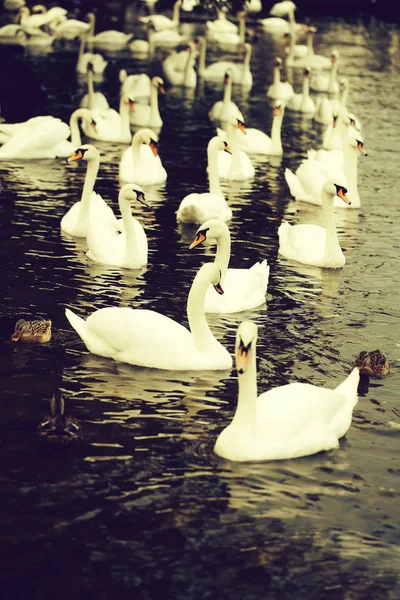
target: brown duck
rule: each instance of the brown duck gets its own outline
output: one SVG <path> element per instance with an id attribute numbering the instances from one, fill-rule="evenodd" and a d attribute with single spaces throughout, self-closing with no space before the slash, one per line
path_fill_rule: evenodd
<path id="1" fill-rule="evenodd" d="M 16 322 L 15 330 L 10 340 L 14 342 L 33 343 L 46 343 L 50 341 L 52 333 L 51 332 L 51 327 L 52 323 L 51 320 L 40 320 L 28 321 L 21 319 Z"/>

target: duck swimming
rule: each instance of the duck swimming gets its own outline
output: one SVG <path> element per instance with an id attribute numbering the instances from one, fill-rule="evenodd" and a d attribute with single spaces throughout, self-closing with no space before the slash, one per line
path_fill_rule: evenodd
<path id="1" fill-rule="evenodd" d="M 51 320 L 43 320 L 45 319 L 31 321 L 27 321 L 23 319 L 19 319 L 15 326 L 15 330 L 10 340 L 14 342 L 33 343 L 46 343 L 50 341 L 52 333 L 51 332 L 51 326 L 52 324 Z"/>
<path id="2" fill-rule="evenodd" d="M 370 352 L 366 351 L 361 351 L 354 364 L 355 367 L 356 365 L 359 369 L 361 374 L 376 377 L 382 377 L 386 375 L 390 372 L 390 367 L 385 355 L 378 349 Z"/>
<path id="3" fill-rule="evenodd" d="M 59 389 L 54 394 L 51 401 L 51 414 L 45 417 L 43 421 L 39 425 L 37 431 L 40 441 L 52 444 L 68 444 L 82 439 L 82 430 L 77 420 L 70 415 L 64 416 L 64 399 Z"/>

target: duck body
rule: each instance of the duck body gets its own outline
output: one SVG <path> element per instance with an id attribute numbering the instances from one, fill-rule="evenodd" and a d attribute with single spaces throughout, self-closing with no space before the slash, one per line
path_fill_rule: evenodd
<path id="1" fill-rule="evenodd" d="M 217 284 L 221 275 L 213 263 L 207 263 L 201 267 L 194 280 L 189 294 L 187 307 L 190 331 L 177 322 L 164 315 L 151 310 L 109 307 L 98 310 L 88 317 L 85 321 L 66 308 L 67 318 L 90 352 L 119 361 L 144 367 L 174 370 L 222 370 L 232 368 L 232 357 L 212 334 L 204 315 L 204 293 L 211 282 Z M 173 340 L 173 353 L 171 349 L 171 340 Z"/>
<path id="2" fill-rule="evenodd" d="M 226 459 L 240 462 L 270 460 L 281 460 L 302 457 L 339 447 L 339 439 L 345 435 L 351 425 L 353 409 L 357 402 L 357 388 L 360 375 L 357 368 L 334 390 L 325 389 L 314 385 L 303 383 L 293 383 L 272 389 L 257 396 L 256 363 L 255 359 L 257 328 L 253 322 L 245 321 L 239 326 L 236 341 L 236 361 L 239 383 L 238 405 L 233 420 L 219 435 L 213 450 L 216 454 Z"/>
<path id="3" fill-rule="evenodd" d="M 38 427 L 37 432 L 40 442 L 53 445 L 56 444 L 67 445 L 82 439 L 82 430 L 77 420 L 70 415 L 64 415 L 64 401 L 61 392 L 58 390 L 53 396 L 51 402 L 51 414 L 45 417 Z"/>
<path id="4" fill-rule="evenodd" d="M 21 319 L 16 322 L 15 330 L 10 340 L 14 342 L 31 343 L 46 343 L 50 341 L 52 335 L 51 330 L 52 320 L 40 320 L 28 321 Z"/>
<path id="5" fill-rule="evenodd" d="M 378 349 L 373 351 L 362 351 L 357 358 L 354 364 L 359 370 L 361 374 L 374 377 L 383 377 L 390 373 L 390 367 L 385 355 Z"/>

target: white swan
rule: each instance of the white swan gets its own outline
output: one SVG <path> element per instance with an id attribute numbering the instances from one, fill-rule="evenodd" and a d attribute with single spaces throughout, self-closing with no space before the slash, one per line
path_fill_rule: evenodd
<path id="1" fill-rule="evenodd" d="M 206 21 L 206 29 L 207 35 L 213 34 L 238 33 L 239 27 L 227 19 L 226 15 L 226 11 L 222 10 L 217 10 L 217 18 L 213 21 Z"/>
<path id="2" fill-rule="evenodd" d="M 26 32 L 33 35 L 37 34 L 38 30 L 44 25 L 48 25 L 56 18 L 60 18 L 62 14 L 56 15 L 51 9 L 45 13 L 37 14 L 31 14 L 30 9 L 26 6 L 22 6 L 15 17 L 15 21 L 20 23 L 20 24 Z M 66 13 L 67 11 L 65 9 L 61 9 Z M 40 32 L 44 33 L 43 30 Z"/>
<path id="3" fill-rule="evenodd" d="M 267 91 L 267 96 L 273 99 L 281 100 L 286 102 L 294 95 L 294 91 L 292 85 L 288 81 L 282 82 L 280 77 L 280 73 L 282 68 L 282 60 L 279 56 L 275 60 L 273 75 L 273 83 L 269 87 Z"/>
<path id="4" fill-rule="evenodd" d="M 244 123 L 243 116 L 240 112 L 229 118 L 226 122 L 226 135 L 231 154 L 228 154 L 222 151 L 218 151 L 218 173 L 219 177 L 230 180 L 241 181 L 254 177 L 255 170 L 251 160 L 246 153 L 239 149 L 236 132 L 237 127 L 245 134 L 246 129 Z"/>
<path id="5" fill-rule="evenodd" d="M 339 65 L 340 52 L 334 48 L 332 50 L 330 59 L 331 63 L 331 67 L 328 73 L 318 71 L 311 74 L 310 87 L 313 91 L 320 92 L 325 92 L 331 95 L 338 94 L 340 90 L 339 83 L 337 79 L 337 73 Z"/>
<path id="6" fill-rule="evenodd" d="M 221 31 L 215 28 L 206 28 L 206 37 L 208 41 L 215 42 L 221 49 L 236 50 L 236 46 L 246 43 L 246 20 L 247 14 L 245 10 L 242 11 L 238 12 L 239 27 L 237 32 L 229 31 Z"/>
<path id="7" fill-rule="evenodd" d="M 154 48 L 158 46 L 168 48 L 172 48 L 184 43 L 186 39 L 184 35 L 180 34 L 177 30 L 172 28 L 156 31 L 151 23 L 148 26 L 148 36 L 150 47 Z"/>
<path id="8" fill-rule="evenodd" d="M 284 113 L 284 102 L 277 100 L 273 110 L 273 116 L 271 132 L 271 137 L 260 130 L 253 128 L 246 128 L 245 133 L 240 129 L 236 127 L 236 134 L 239 149 L 247 153 L 280 156 L 283 154 L 283 150 L 281 138 L 281 130 Z M 224 139 L 228 136 L 224 130 L 217 128 L 218 135 Z"/>
<path id="9" fill-rule="evenodd" d="M 130 123 L 135 126 L 154 128 L 158 129 L 162 127 L 163 123 L 159 110 L 158 99 L 158 94 L 160 93 L 164 94 L 164 83 L 162 77 L 154 76 L 151 81 L 151 86 L 150 105 L 146 105 L 135 102 L 132 103 L 132 109 L 130 115 Z"/>
<path id="10" fill-rule="evenodd" d="M 154 39 L 155 28 L 150 22 L 146 27 L 147 31 L 147 39 L 135 39 L 128 44 L 128 48 L 135 57 L 140 58 L 147 58 L 153 56 L 156 45 Z"/>
<path id="11" fill-rule="evenodd" d="M 295 22 L 295 13 L 296 7 L 295 3 L 289 0 L 282 0 L 281 2 L 275 3 L 269 12 L 272 16 L 260 20 L 259 23 L 264 31 L 272 35 L 277 35 L 281 36 L 287 34 L 294 30 L 296 34 L 303 32 L 304 26 Z M 288 20 L 284 19 L 287 15 Z"/>
<path id="12" fill-rule="evenodd" d="M 81 34 L 80 39 L 80 44 L 76 66 L 76 71 L 80 74 L 86 74 L 88 69 L 88 63 L 92 63 L 91 64 L 93 68 L 93 73 L 97 75 L 101 75 L 104 71 L 108 63 L 100 53 L 85 52 L 86 40 L 86 36 Z"/>
<path id="13" fill-rule="evenodd" d="M 143 128 L 134 134 L 131 146 L 124 151 L 119 166 L 119 176 L 122 181 L 127 182 L 134 182 L 140 185 L 153 185 L 165 182 L 167 178 L 167 173 L 163 166 L 157 151 L 158 137 L 151 129 Z"/>
<path id="14" fill-rule="evenodd" d="M 87 81 L 88 91 L 81 100 L 80 105 L 81 108 L 88 108 L 91 110 L 100 110 L 98 111 L 107 110 L 110 108 L 108 101 L 104 94 L 100 92 L 94 92 L 94 86 L 93 82 L 94 68 L 92 63 L 88 61 L 87 66 Z"/>
<path id="15" fill-rule="evenodd" d="M 182 4 L 182 0 L 176 0 L 173 6 L 173 10 L 172 19 L 161 14 L 152 14 L 147 16 L 143 16 L 139 17 L 139 21 L 147 24 L 151 23 L 154 27 L 156 31 L 160 31 L 173 28 L 178 28 L 180 23 L 180 8 Z"/>
<path id="16" fill-rule="evenodd" d="M 90 127 L 85 124 L 82 126 L 87 136 L 96 140 L 128 144 L 131 142 L 132 136 L 130 129 L 130 108 L 133 104 L 126 94 L 120 95 L 120 107 L 118 113 L 115 109 L 101 110 L 92 110 L 91 112 L 96 124 L 96 128 Z"/>
<path id="17" fill-rule="evenodd" d="M 330 125 L 333 120 L 333 110 L 331 102 L 329 98 L 325 96 L 317 96 L 315 104 L 315 109 L 314 120 L 324 125 Z"/>
<path id="18" fill-rule="evenodd" d="M 302 94 L 295 93 L 289 100 L 287 104 L 287 108 L 294 111 L 299 112 L 310 117 L 312 117 L 315 113 L 316 107 L 314 101 L 309 95 L 310 87 L 309 89 L 310 79 L 310 72 L 308 69 L 304 69 L 302 89 Z"/>
<path id="19" fill-rule="evenodd" d="M 229 353 L 214 336 L 207 322 L 204 311 L 204 297 L 208 286 L 212 284 L 222 291 L 219 285 L 220 272 L 214 263 L 206 263 L 199 270 L 194 280 L 188 296 L 187 313 L 190 330 L 165 315 L 151 310 L 111 307 L 100 309 L 91 314 L 85 321 L 66 308 L 66 317 L 91 353 L 138 366 L 172 370 L 220 370 L 231 369 L 232 359 Z"/>
<path id="20" fill-rule="evenodd" d="M 215 218 L 224 221 L 229 221 L 232 217 L 232 212 L 223 195 L 220 185 L 217 166 L 218 151 L 224 151 L 230 153 L 228 145 L 220 137 L 216 136 L 209 141 L 207 149 L 208 162 L 209 192 L 201 193 L 191 193 L 183 198 L 176 213 L 178 222 L 187 223 L 196 223 L 200 224 L 210 219 Z"/>
<path id="21" fill-rule="evenodd" d="M 353 410 L 358 401 L 357 392 L 360 374 L 357 366 L 344 381 L 333 390 L 305 383 L 293 383 L 273 388 L 257 396 L 257 374 L 256 359 L 257 325 L 250 321 L 244 321 L 238 327 L 235 346 L 236 364 L 239 388 L 237 406 L 232 422 L 219 434 L 214 447 L 214 452 L 223 458 L 234 461 L 278 460 L 295 458 L 333 449 L 339 447 L 339 439 L 346 434 L 351 424 Z"/>
<path id="22" fill-rule="evenodd" d="M 49 27 L 52 34 L 59 38 L 67 39 L 68 40 L 72 40 L 79 37 L 83 34 L 88 34 L 90 30 L 90 23 L 82 21 L 75 19 L 66 19 L 65 17 L 56 18 L 56 19 L 49 23 Z"/>
<path id="23" fill-rule="evenodd" d="M 309 25 L 307 35 L 307 45 L 308 49 L 307 53 L 300 57 L 296 57 L 296 41 L 295 36 L 291 35 L 290 38 L 290 42 L 289 51 L 286 58 L 286 66 L 294 68 L 304 68 L 316 70 L 325 69 L 330 69 L 332 65 L 331 59 L 326 56 L 315 54 L 313 47 L 313 39 L 317 29 Z"/>
<path id="24" fill-rule="evenodd" d="M 138 201 L 144 203 L 144 191 L 135 184 L 124 184 L 119 191 L 118 201 L 123 223 L 123 232 L 121 233 L 117 220 L 113 221 L 100 218 L 95 218 L 90 221 L 87 236 L 88 251 L 87 256 L 92 260 L 97 263 L 117 266 L 130 269 L 138 269 L 147 264 L 148 254 L 148 246 L 146 234 L 142 226 L 138 220 L 132 217 L 131 210 L 131 201 Z"/>
<path id="25" fill-rule="evenodd" d="M 163 72 L 166 79 L 172 86 L 183 86 L 189 88 L 195 88 L 197 84 L 197 74 L 195 68 L 194 69 L 197 54 L 193 43 L 188 43 L 182 52 L 173 52 L 163 60 L 162 66 Z"/>
<path id="26" fill-rule="evenodd" d="M 121 69 L 119 72 L 119 80 L 121 84 L 120 94 L 127 94 L 131 99 L 135 100 L 150 101 L 151 89 L 151 79 L 146 73 L 134 74 L 129 75 L 125 69 Z"/>
<path id="27" fill-rule="evenodd" d="M 279 253 L 286 258 L 305 264 L 313 266 L 336 269 L 341 268 L 345 265 L 345 258 L 338 241 L 334 218 L 334 195 L 338 196 L 349 205 L 350 201 L 346 194 L 347 190 L 343 185 L 336 184 L 331 181 L 325 181 L 322 188 L 322 208 L 324 223 L 324 227 L 312 224 L 305 224 L 291 225 L 285 221 L 278 228 L 279 242 Z"/>
<path id="28" fill-rule="evenodd" d="M 217 120 L 224 121 L 228 119 L 232 113 L 240 111 L 238 107 L 231 99 L 232 89 L 232 81 L 231 70 L 229 69 L 225 72 L 224 79 L 224 88 L 223 99 L 214 103 L 208 114 L 211 120 Z"/>
<path id="29" fill-rule="evenodd" d="M 201 36 L 197 38 L 197 42 L 200 46 L 200 51 L 198 65 L 198 73 L 200 77 L 207 81 L 222 82 L 226 72 L 230 69 L 233 83 L 249 87 L 253 85 L 253 78 L 250 66 L 252 47 L 249 43 L 244 44 L 242 48 L 244 55 L 243 62 L 239 63 L 228 61 L 220 61 L 213 63 L 206 67 L 206 52 L 207 44 L 205 38 Z"/>
<path id="30" fill-rule="evenodd" d="M 221 284 L 224 290 L 224 295 L 220 297 L 211 286 L 207 291 L 205 302 L 205 312 L 216 313 L 234 313 L 256 308 L 264 304 L 266 295 L 270 270 L 266 260 L 256 263 L 249 268 L 228 268 L 230 259 L 231 243 L 229 228 L 223 221 L 216 219 L 211 219 L 202 224 L 197 231 L 195 239 L 190 246 L 190 250 L 206 240 L 216 240 L 217 248 L 215 259 L 215 263 L 221 271 Z"/>
<path id="31" fill-rule="evenodd" d="M 72 162 L 78 160 L 87 160 L 87 171 L 80 201 L 74 203 L 67 213 L 62 217 L 60 225 L 63 232 L 74 237 L 86 237 L 88 231 L 90 220 L 99 217 L 106 220 L 116 221 L 113 211 L 106 203 L 99 194 L 96 194 L 93 190 L 100 162 L 100 155 L 97 149 L 91 145 L 82 145 L 67 161 Z"/>
<path id="32" fill-rule="evenodd" d="M 109 48 L 114 50 L 123 48 L 132 38 L 133 34 L 127 33 L 129 34 L 116 30 L 108 30 L 95 34 L 95 17 L 94 13 L 88 13 L 89 25 L 90 23 L 88 42 L 97 47 L 102 47 Z"/>

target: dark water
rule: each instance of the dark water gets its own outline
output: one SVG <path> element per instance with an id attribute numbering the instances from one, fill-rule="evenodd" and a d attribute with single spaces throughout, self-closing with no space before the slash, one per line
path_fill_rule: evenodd
<path id="1" fill-rule="evenodd" d="M 386 352 L 393 371 L 385 380 L 373 380 L 355 408 L 353 424 L 338 450 L 301 459 L 267 463 L 237 464 L 220 459 L 211 452 L 217 435 L 229 423 L 236 405 L 237 383 L 235 372 L 176 373 L 141 369 L 90 355 L 64 317 L 66 305 L 82 315 L 109 305 L 152 308 L 185 323 L 185 302 L 192 279 L 202 261 L 213 259 L 211 249 L 187 250 L 196 228 L 176 226 L 174 212 L 187 192 L 206 189 L 205 147 L 214 130 L 206 117 L 211 104 L 221 96 L 221 88 L 203 85 L 194 92 L 170 88 L 160 102 L 164 125 L 160 137 L 160 155 L 169 175 L 166 185 L 146 191 L 152 209 L 136 209 L 149 239 L 149 265 L 139 273 L 89 263 L 84 242 L 60 234 L 60 219 L 72 203 L 80 197 L 85 168 L 58 161 L 1 162 L 0 218 L 2 294 L 0 303 L 1 349 L 1 414 L 2 598 L 95 598 L 292 599 L 399 599 L 400 538 L 399 511 L 400 442 L 399 375 L 400 342 L 398 292 L 400 281 L 398 183 L 400 123 L 398 103 L 400 80 L 399 26 L 377 20 L 318 18 L 316 47 L 326 55 L 334 44 L 342 53 L 340 72 L 350 79 L 349 106 L 361 120 L 368 157 L 359 161 L 360 210 L 337 210 L 337 225 L 348 264 L 339 273 L 304 267 L 277 258 L 277 229 L 284 215 L 292 221 L 320 219 L 317 207 L 292 203 L 283 175 L 285 167 L 295 169 L 308 149 L 320 145 L 322 129 L 287 112 L 283 123 L 283 160 L 257 160 L 254 181 L 222 185 L 234 213 L 232 224 L 232 266 L 249 265 L 265 257 L 272 267 L 266 304 L 253 312 L 208 318 L 215 333 L 233 353 L 237 323 L 248 317 L 259 324 L 258 361 L 259 391 L 297 380 L 334 388 L 345 376 L 359 351 L 378 348 Z M 35 80 L 45 87 L 42 114 L 53 114 L 67 121 L 85 89 L 75 76 L 76 43 L 65 41 L 48 53 L 2 47 L 2 56 L 33 73 L 33 87 L 24 90 L 26 108 L 34 104 Z M 66 409 L 81 422 L 85 443 L 71 451 L 44 451 L 37 446 L 36 428 L 49 409 L 50 395 L 59 384 L 66 395 Z M 271 113 L 265 97 L 277 48 L 262 35 L 254 44 L 253 69 L 255 84 L 247 98 L 235 89 L 233 98 L 241 107 L 248 125 L 270 131 Z M 117 106 L 119 67 L 157 74 L 162 51 L 151 64 L 132 60 L 128 52 L 106 53 L 110 62 L 99 88 Z M 20 346 L 9 341 L 17 319 L 45 316 L 53 320 L 53 340 L 45 346 Z M 117 208 L 118 164 L 123 146 L 98 142 L 102 160 L 96 189 Z M 113 25 L 127 29 L 132 15 L 115 10 Z"/>

